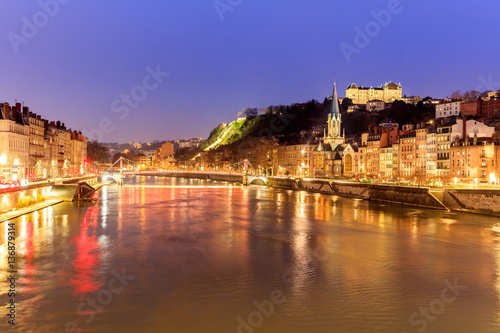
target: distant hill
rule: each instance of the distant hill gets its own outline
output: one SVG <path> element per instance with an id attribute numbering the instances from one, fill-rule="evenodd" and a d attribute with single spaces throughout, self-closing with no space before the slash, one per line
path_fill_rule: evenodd
<path id="1" fill-rule="evenodd" d="M 224 149 L 235 150 L 246 146 L 253 140 L 263 137 L 276 140 L 281 143 L 287 142 L 314 141 L 314 128 L 318 126 L 325 126 L 331 109 L 331 99 L 324 98 L 323 104 L 313 100 L 306 103 L 299 103 L 288 106 L 271 106 L 264 110 L 264 114 L 238 119 L 227 124 L 221 124 L 212 130 L 207 140 L 197 148 L 181 150 L 175 157 L 179 160 L 189 160 L 203 151 L 208 150 L 212 151 Z M 397 101 L 392 104 L 392 108 L 378 112 L 346 112 L 347 105 L 341 104 L 342 127 L 345 131 L 346 135 L 354 139 L 359 139 L 361 133 L 368 131 L 370 125 L 374 126 L 379 124 L 384 118 L 391 117 L 401 124 L 426 122 L 434 118 L 435 110 L 434 105 L 425 102 L 427 98 L 415 105 L 407 104 L 401 101 Z"/>

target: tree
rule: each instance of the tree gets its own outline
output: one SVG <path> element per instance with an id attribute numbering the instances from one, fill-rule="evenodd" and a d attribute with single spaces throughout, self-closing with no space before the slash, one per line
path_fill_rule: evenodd
<path id="1" fill-rule="evenodd" d="M 352 99 L 348 98 L 344 98 L 342 101 L 341 105 L 341 109 L 345 112 L 346 112 L 349 106 L 352 105 L 353 105 L 353 103 Z"/>
<path id="2" fill-rule="evenodd" d="M 354 112 L 352 113 L 348 113 L 343 116 L 342 121 L 342 125 L 345 130 L 347 135 L 361 135 L 361 133 L 367 131 L 370 124 L 369 117 L 363 112 Z"/>
<path id="3" fill-rule="evenodd" d="M 476 90 L 472 90 L 468 93 L 470 93 L 470 97 L 473 99 L 475 99 L 479 98 L 480 94 L 480 92 Z"/>
<path id="4" fill-rule="evenodd" d="M 254 117 L 258 115 L 259 111 L 257 108 L 254 108 L 244 107 L 241 113 L 242 116 L 247 117 Z"/>
<path id="5" fill-rule="evenodd" d="M 109 151 L 107 147 L 103 144 L 99 142 L 96 140 L 92 140 L 87 143 L 87 157 L 90 161 L 92 163 L 101 163 L 101 164 L 110 162 L 109 161 Z"/>
<path id="6" fill-rule="evenodd" d="M 188 147 L 184 147 L 179 149 L 174 153 L 174 158 L 178 161 L 187 161 L 193 158 L 196 154 L 196 149 Z"/>
<path id="7" fill-rule="evenodd" d="M 135 152 L 126 150 L 120 153 L 116 153 L 113 155 L 112 162 L 113 164 L 121 158 L 119 157 L 122 157 L 131 161 L 134 161 L 136 155 L 138 155 Z"/>
<path id="8" fill-rule="evenodd" d="M 457 90 L 455 91 L 449 96 L 453 99 L 458 99 L 462 97 L 460 90 Z"/>
<path id="9" fill-rule="evenodd" d="M 479 92 L 475 90 L 470 90 L 472 91 L 467 91 L 463 93 L 462 97 L 466 100 L 473 100 L 478 98 L 480 94 Z"/>

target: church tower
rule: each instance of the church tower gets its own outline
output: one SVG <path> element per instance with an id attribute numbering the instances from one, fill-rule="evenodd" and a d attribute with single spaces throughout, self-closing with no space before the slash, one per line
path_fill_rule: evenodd
<path id="1" fill-rule="evenodd" d="M 325 135 L 324 139 L 324 143 L 330 144 L 333 150 L 339 145 L 345 143 L 345 138 L 343 133 L 342 135 L 341 124 L 341 118 L 340 109 L 337 96 L 336 84 L 334 83 L 332 103 L 331 111 L 328 116 L 328 131 L 327 135 Z"/>

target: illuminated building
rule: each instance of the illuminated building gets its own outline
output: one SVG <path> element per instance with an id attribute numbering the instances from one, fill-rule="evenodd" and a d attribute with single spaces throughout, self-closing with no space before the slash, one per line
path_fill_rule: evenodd
<path id="1" fill-rule="evenodd" d="M 348 86 L 346 90 L 346 98 L 350 98 L 354 104 L 366 104 L 370 101 L 375 100 L 380 100 L 386 103 L 391 103 L 397 100 L 402 100 L 402 88 L 401 84 L 397 84 L 392 82 L 389 82 L 384 84 L 379 87 L 367 87 L 359 86 L 354 83 Z"/>

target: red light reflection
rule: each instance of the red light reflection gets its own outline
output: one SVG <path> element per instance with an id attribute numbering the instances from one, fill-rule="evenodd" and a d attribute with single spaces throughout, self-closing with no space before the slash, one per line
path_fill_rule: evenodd
<path id="1" fill-rule="evenodd" d="M 85 294 L 90 293 L 97 292 L 102 285 L 97 276 L 95 269 L 99 262 L 100 250 L 97 241 L 96 231 L 99 209 L 96 205 L 89 207 L 81 224 L 81 231 L 79 236 L 74 238 L 77 246 L 77 256 L 73 262 L 73 266 L 76 271 L 74 277 L 71 279 L 69 284 L 74 287 L 74 295 L 80 297 L 78 298 L 83 299 Z M 89 228 L 91 228 L 91 234 L 89 237 Z"/>

